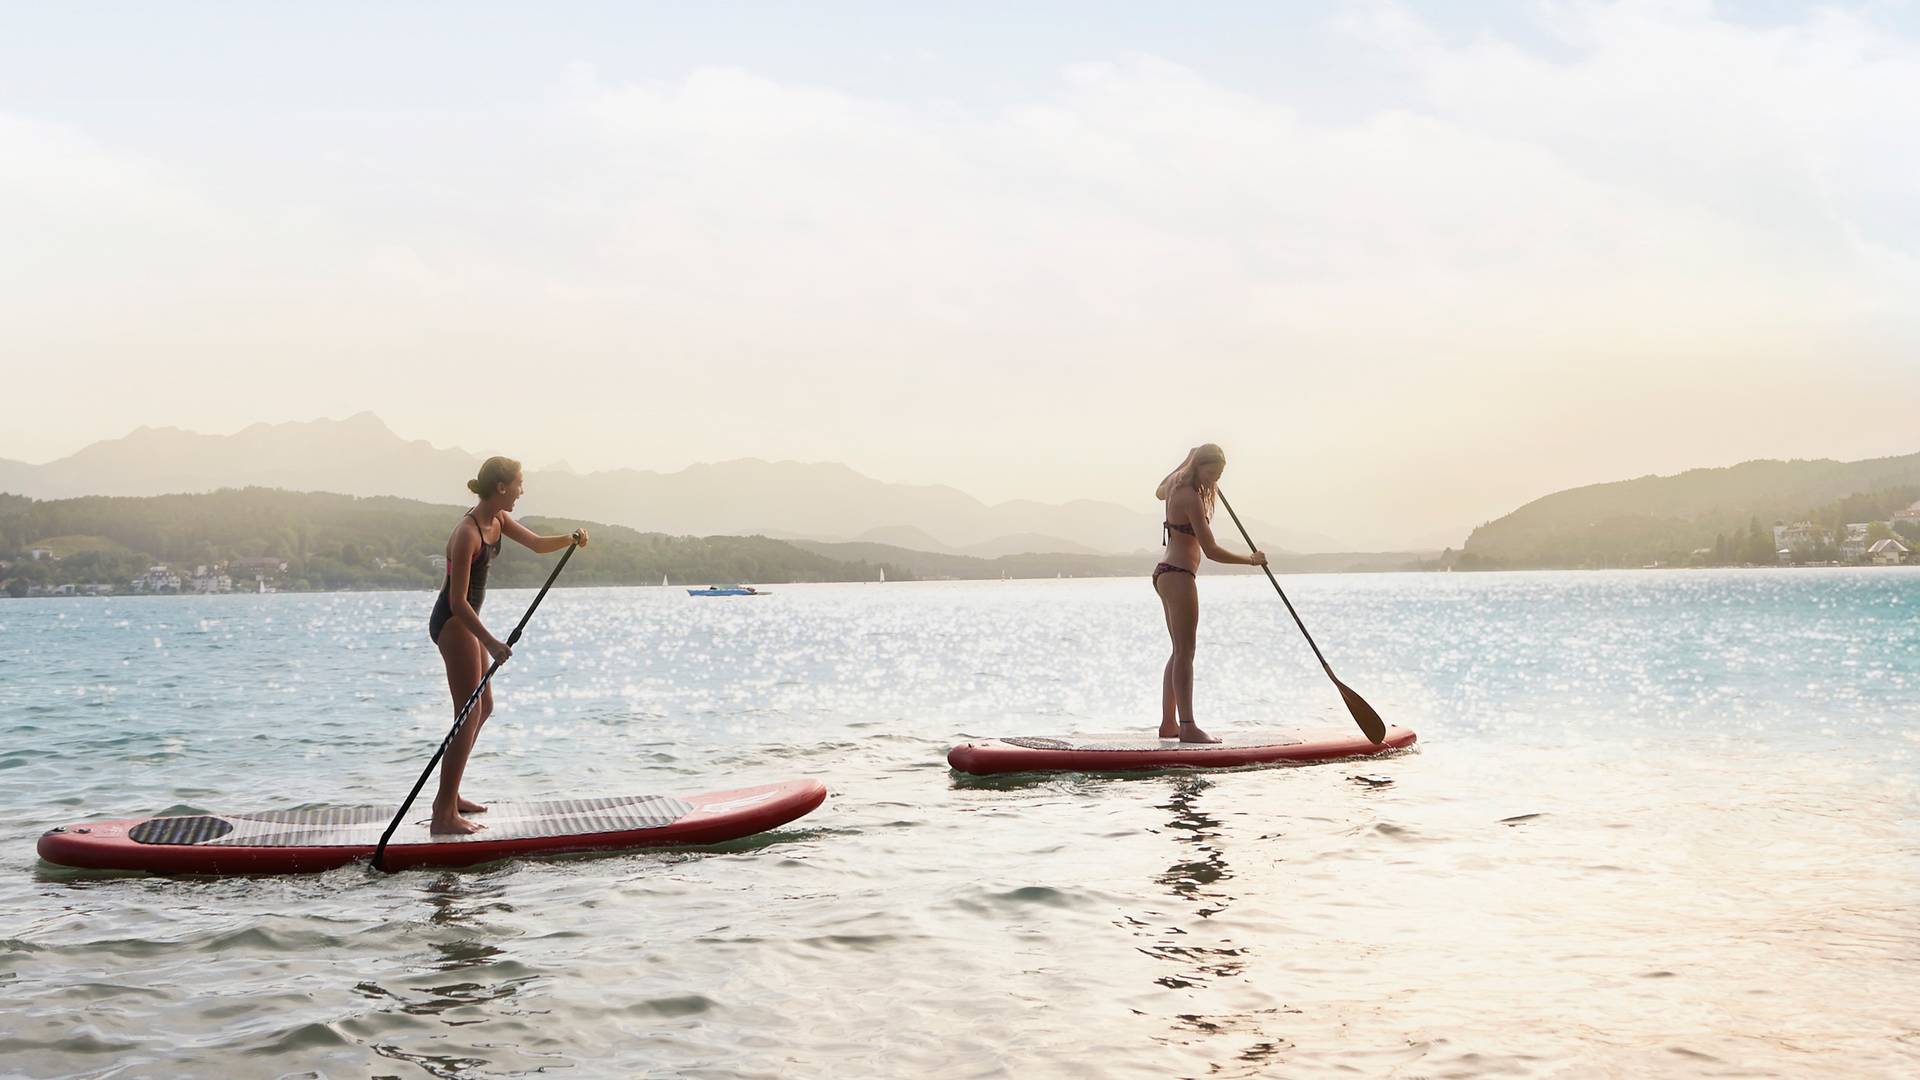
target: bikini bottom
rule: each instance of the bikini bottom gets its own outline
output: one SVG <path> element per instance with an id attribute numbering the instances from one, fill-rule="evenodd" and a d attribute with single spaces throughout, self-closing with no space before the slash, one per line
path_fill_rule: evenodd
<path id="1" fill-rule="evenodd" d="M 1159 562 L 1154 569 L 1152 576 L 1152 582 L 1156 589 L 1158 580 L 1164 573 L 1175 572 L 1195 576 L 1193 571 L 1167 562 Z"/>

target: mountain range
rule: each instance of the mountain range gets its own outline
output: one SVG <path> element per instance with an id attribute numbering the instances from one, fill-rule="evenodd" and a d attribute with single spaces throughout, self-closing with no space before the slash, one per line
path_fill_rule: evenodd
<path id="1" fill-rule="evenodd" d="M 761 536 L 794 542 L 825 558 L 893 563 L 922 576 L 995 576 L 1026 564 L 974 565 L 973 561 L 1055 555 L 1046 572 L 1100 573 L 1115 556 L 1134 561 L 1159 545 L 1159 515 L 1145 498 L 1140 509 L 1090 499 L 1056 504 L 1019 500 L 990 505 L 950 486 L 887 484 L 840 464 L 740 459 L 665 472 L 619 469 L 580 474 L 563 463 L 528 471 L 525 510 L 558 519 L 574 517 L 675 536 Z M 1884 520 L 1920 495 L 1920 453 L 1852 462 L 1767 460 L 1578 487 L 1546 495 L 1474 530 L 1462 549 L 1433 564 L 1467 568 L 1622 566 L 1698 561 L 1703 550 L 1722 560 L 1753 561 L 1774 522 L 1814 519 L 1830 529 L 1844 522 Z M 44 500 L 96 495 L 145 496 L 253 487 L 362 496 L 391 496 L 439 504 L 467 497 L 462 487 L 481 459 L 468 451 L 400 438 L 371 412 L 343 419 L 255 425 L 226 436 L 147 426 L 40 466 L 0 459 L 0 490 Z M 1334 540 L 1250 521 L 1279 566 L 1291 569 L 1376 569 L 1424 561 L 1420 553 L 1339 554 Z"/>
<path id="2" fill-rule="evenodd" d="M 1159 547 L 1159 519 L 1148 499 L 1140 509 L 1088 499 L 1056 504 L 1017 500 L 990 505 L 952 487 L 881 482 L 840 464 L 743 459 L 694 465 L 671 473 L 627 468 L 579 474 L 566 466 L 526 470 L 527 509 L 555 516 L 573 515 L 671 535 L 764 535 L 772 538 L 867 542 L 938 554 L 989 558 L 1022 553 L 1138 553 Z M 463 482 L 474 474 L 482 457 L 465 450 L 401 438 L 371 412 L 342 419 L 255 425 L 229 435 L 207 435 L 169 427 L 141 427 L 123 437 L 94 443 L 65 458 L 38 465 L 0 459 L 0 490 L 46 500 L 95 495 L 143 496 L 257 487 L 440 501 L 465 497 Z M 1250 521 L 1249 526 L 1274 551 L 1331 551 L 1341 546 L 1330 538 Z"/>

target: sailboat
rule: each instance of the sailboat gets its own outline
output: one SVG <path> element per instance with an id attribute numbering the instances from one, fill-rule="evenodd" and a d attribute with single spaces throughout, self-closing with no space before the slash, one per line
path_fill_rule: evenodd
<path id="1" fill-rule="evenodd" d="M 668 578 L 666 574 L 663 574 L 662 587 L 667 587 L 669 584 Z"/>
<path id="2" fill-rule="evenodd" d="M 879 582 L 884 583 L 886 580 L 884 568 L 883 566 L 879 572 Z"/>

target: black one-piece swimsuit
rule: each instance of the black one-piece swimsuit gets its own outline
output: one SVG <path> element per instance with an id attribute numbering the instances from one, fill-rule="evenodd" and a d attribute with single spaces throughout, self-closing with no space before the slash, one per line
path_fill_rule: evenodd
<path id="1" fill-rule="evenodd" d="M 470 512 L 465 516 L 473 522 L 482 542 L 470 567 L 467 595 L 468 603 L 477 614 L 484 600 L 490 562 L 500 552 L 501 540 L 497 539 L 491 544 L 486 543 L 480 524 Z M 436 643 L 443 628 L 453 618 L 450 603 L 450 569 L 437 597 L 429 622 L 429 639 Z"/>

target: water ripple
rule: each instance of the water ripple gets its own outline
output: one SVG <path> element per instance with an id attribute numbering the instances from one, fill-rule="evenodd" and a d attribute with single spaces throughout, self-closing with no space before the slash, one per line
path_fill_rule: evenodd
<path id="1" fill-rule="evenodd" d="M 1920 885 L 1920 620 L 1920 574 L 1900 571 L 1291 577 L 1288 592 L 1345 679 L 1423 737 L 1415 752 L 1365 763 L 1125 776 L 955 777 L 944 750 L 962 737 L 1151 725 L 1166 642 L 1153 598 L 1136 580 L 793 587 L 747 606 L 652 589 L 556 590 L 506 667 L 468 784 L 482 799 L 714 789 L 792 775 L 818 775 L 834 794 L 816 814 L 771 834 L 697 850 L 608 854 L 386 876 L 359 865 L 308 878 L 154 879 L 36 867 L 31 844 L 47 825 L 84 817 L 391 802 L 451 720 L 443 676 L 424 638 L 424 593 L 8 601 L 0 684 L 0 831 L 18 871 L 0 879 L 0 982 L 9 1005 L 0 1054 L 24 1075 L 1209 1075 L 1905 1075 L 1920 1071 L 1920 1035 L 1912 1024 Z M 1198 677 L 1201 718 L 1221 728 L 1350 722 L 1264 580 L 1206 577 Z M 508 621 L 532 594 L 501 590 L 487 612 Z"/>

